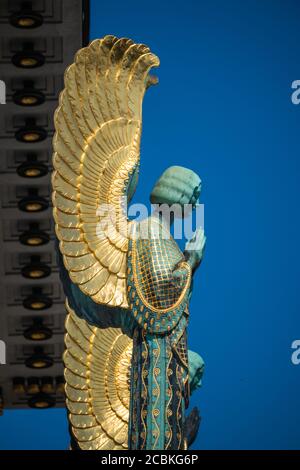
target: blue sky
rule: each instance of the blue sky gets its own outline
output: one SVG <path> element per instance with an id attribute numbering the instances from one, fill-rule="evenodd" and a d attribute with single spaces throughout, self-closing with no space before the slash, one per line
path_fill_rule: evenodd
<path id="1" fill-rule="evenodd" d="M 175 164 L 189 167 L 201 175 L 203 183 L 202 201 L 205 205 L 205 226 L 208 240 L 205 259 L 197 275 L 191 308 L 189 339 L 190 348 L 202 354 L 207 365 L 202 388 L 192 399 L 192 404 L 201 407 L 202 425 L 194 449 L 285 449 L 300 448 L 299 408 L 300 367 L 291 364 L 291 342 L 300 338 L 299 297 L 300 256 L 299 251 L 299 216 L 300 176 L 299 143 L 300 107 L 291 103 L 291 82 L 300 78 L 299 45 L 300 2 L 293 0 L 235 0 L 151 2 L 137 1 L 103 2 L 92 0 L 91 39 L 109 34 L 130 37 L 136 41 L 146 43 L 160 58 L 162 66 L 156 71 L 161 83 L 148 91 L 144 105 L 140 182 L 134 201 L 147 201 L 153 185 L 164 169 Z M 6 412 L 0 420 L 0 448 L 64 449 L 68 446 L 65 410 L 25 411 Z"/>

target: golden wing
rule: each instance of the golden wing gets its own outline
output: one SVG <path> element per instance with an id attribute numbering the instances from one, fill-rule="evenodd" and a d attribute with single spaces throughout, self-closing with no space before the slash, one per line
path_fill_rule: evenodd
<path id="1" fill-rule="evenodd" d="M 90 326 L 85 320 L 79 319 L 75 313 L 66 302 L 68 314 L 66 321 L 66 332 L 65 341 L 67 349 L 64 354 L 67 406 L 69 411 L 69 417 L 73 433 L 81 449 L 86 450 L 123 450 L 128 448 L 128 430 L 130 387 L 129 383 L 130 377 L 130 368 L 132 352 L 132 340 L 118 328 L 112 328 L 102 329 Z"/>
<path id="2" fill-rule="evenodd" d="M 86 48 L 80 50 L 75 57 L 75 63 L 68 68 L 65 74 L 65 88 L 60 96 L 59 106 L 55 114 L 55 125 L 56 133 L 53 140 L 54 152 L 53 159 L 54 171 L 52 180 L 54 213 L 57 234 L 65 265 L 73 282 L 96 302 L 114 306 L 128 307 L 126 288 L 126 279 L 128 236 L 119 229 L 126 226 L 127 218 L 122 202 L 131 176 L 138 166 L 141 129 L 142 100 L 148 84 L 147 77 L 150 68 L 159 65 L 159 60 L 145 45 L 135 44 L 129 39 L 106 36 L 102 39 L 94 41 Z"/>

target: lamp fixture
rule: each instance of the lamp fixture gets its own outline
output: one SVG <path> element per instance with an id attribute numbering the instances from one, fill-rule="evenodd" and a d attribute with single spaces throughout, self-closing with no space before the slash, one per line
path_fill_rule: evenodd
<path id="1" fill-rule="evenodd" d="M 30 223 L 29 225 L 29 229 L 21 234 L 19 237 L 19 240 L 21 244 L 33 247 L 44 245 L 48 243 L 50 239 L 49 235 L 47 233 L 40 230 L 39 227 L 38 223 Z"/>
<path id="2" fill-rule="evenodd" d="M 46 409 L 54 406 L 56 402 L 54 397 L 44 393 L 40 393 L 36 395 L 35 395 L 28 400 L 28 406 L 32 408 L 41 409 Z"/>
<path id="3" fill-rule="evenodd" d="M 33 118 L 27 118 L 25 121 L 25 126 L 24 126 L 20 128 L 15 132 L 15 136 L 16 140 L 17 140 L 24 143 L 35 143 L 40 142 L 46 139 L 47 137 L 47 131 L 42 127 L 36 125 L 36 120 Z"/>
<path id="4" fill-rule="evenodd" d="M 34 89 L 34 82 L 31 80 L 25 80 L 23 83 L 23 89 L 16 91 L 13 96 L 13 100 L 15 104 L 22 106 L 34 106 L 41 105 L 45 100 L 45 95 L 41 91 Z"/>
<path id="5" fill-rule="evenodd" d="M 39 379 L 36 377 L 29 377 L 27 380 L 27 393 L 31 395 L 35 395 L 39 393 L 40 391 Z"/>
<path id="6" fill-rule="evenodd" d="M 34 369 L 42 369 L 51 367 L 53 364 L 53 359 L 49 356 L 44 353 L 43 348 L 37 346 L 34 350 L 34 354 L 26 359 L 25 362 L 26 367 Z"/>
<path id="7" fill-rule="evenodd" d="M 44 210 L 48 209 L 49 205 L 48 201 L 44 198 L 38 195 L 38 191 L 36 188 L 32 188 L 28 190 L 28 196 L 27 196 L 23 198 L 18 202 L 18 206 L 21 211 L 28 212 L 32 212 L 32 213 L 44 211 Z"/>
<path id="8" fill-rule="evenodd" d="M 52 305 L 52 299 L 43 294 L 42 290 L 40 287 L 36 287 L 32 289 L 32 294 L 26 298 L 24 299 L 23 304 L 24 308 L 37 311 L 44 310 L 50 308 Z"/>
<path id="9" fill-rule="evenodd" d="M 34 341 L 43 341 L 51 338 L 52 336 L 52 331 L 47 327 L 43 324 L 43 319 L 38 317 L 33 319 L 33 325 L 28 328 L 24 331 L 24 337 L 29 340 Z"/>
<path id="10" fill-rule="evenodd" d="M 41 279 L 47 277 L 51 274 L 51 268 L 47 265 L 44 263 L 40 261 L 40 256 L 34 255 L 31 258 L 30 263 L 25 265 L 22 269 L 21 272 L 24 277 L 30 279 Z"/>
<path id="11" fill-rule="evenodd" d="M 23 44 L 23 50 L 16 53 L 12 58 L 12 63 L 17 67 L 31 69 L 42 66 L 45 62 L 45 56 L 39 52 L 35 51 L 33 43 L 27 42 Z"/>
<path id="12" fill-rule="evenodd" d="M 25 382 L 24 378 L 20 377 L 17 377 L 13 378 L 13 392 L 17 394 L 24 394 L 26 393 L 25 386 Z"/>
<path id="13" fill-rule="evenodd" d="M 55 391 L 53 383 L 53 379 L 50 377 L 42 377 L 41 382 L 41 390 L 42 392 L 47 394 L 51 394 L 55 393 Z"/>
<path id="14" fill-rule="evenodd" d="M 17 167 L 17 172 L 19 176 L 26 178 L 38 178 L 44 176 L 48 173 L 48 169 L 46 165 L 42 163 L 37 161 L 37 158 L 35 154 L 28 154 L 27 157 L 26 161 Z"/>
<path id="15" fill-rule="evenodd" d="M 39 27 L 43 24 L 43 16 L 38 13 L 32 10 L 32 2 L 22 2 L 20 11 L 13 13 L 10 17 L 10 21 L 11 25 L 18 28 L 27 29 L 31 29 Z"/>

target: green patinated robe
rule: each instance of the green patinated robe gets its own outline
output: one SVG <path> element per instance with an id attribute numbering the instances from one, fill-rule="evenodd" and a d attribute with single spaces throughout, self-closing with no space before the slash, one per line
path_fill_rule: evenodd
<path id="1" fill-rule="evenodd" d="M 176 243 L 157 218 L 153 217 L 136 225 L 135 239 L 130 244 L 128 264 L 128 298 L 131 312 L 137 323 L 133 336 L 133 356 L 131 380 L 131 394 L 129 436 L 129 449 L 186 449 L 184 430 L 185 409 L 188 405 L 189 391 L 188 357 L 186 339 L 186 331 L 188 320 L 188 303 L 190 291 L 191 271 Z M 148 236 L 145 230 L 145 226 L 149 229 Z"/>
<path id="2" fill-rule="evenodd" d="M 130 449 L 186 449 L 184 430 L 185 409 L 188 405 L 190 383 L 188 353 L 186 339 L 186 330 L 188 322 L 188 303 L 191 290 L 190 284 L 191 271 L 176 243 L 156 218 L 150 218 L 140 224 L 135 224 L 138 233 L 147 224 L 150 228 L 152 238 L 131 240 L 128 261 L 128 299 L 131 309 L 114 308 L 97 304 L 72 283 L 59 255 L 61 277 L 69 303 L 79 317 L 85 319 L 89 324 L 104 328 L 113 327 L 122 329 L 123 333 L 133 338 L 133 354 L 131 372 L 128 444 Z"/>

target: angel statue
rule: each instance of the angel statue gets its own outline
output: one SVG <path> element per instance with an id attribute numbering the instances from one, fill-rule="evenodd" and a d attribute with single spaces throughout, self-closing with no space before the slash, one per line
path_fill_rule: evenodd
<path id="1" fill-rule="evenodd" d="M 150 199 L 156 210 L 143 220 L 129 220 L 125 199 L 131 200 L 136 188 L 139 171 L 142 103 L 145 90 L 157 80 L 148 74 L 151 68 L 159 66 L 159 59 L 144 45 L 135 43 L 129 39 L 106 36 L 78 52 L 74 63 L 65 72 L 65 87 L 60 96 L 59 106 L 55 114 L 53 200 L 61 276 L 67 300 L 65 368 L 66 396 L 73 447 L 84 450 L 165 449 L 186 449 L 195 435 L 198 419 L 196 411 L 186 420 L 185 413 L 191 392 L 200 385 L 203 368 L 202 358 L 187 349 L 187 329 L 193 276 L 202 259 L 205 242 L 203 230 L 199 228 L 182 252 L 170 232 L 170 227 L 162 213 L 162 207 L 178 205 L 183 213 L 186 205 L 196 206 L 200 194 L 201 180 L 193 171 L 179 166 L 168 168 L 154 186 Z"/>

